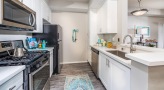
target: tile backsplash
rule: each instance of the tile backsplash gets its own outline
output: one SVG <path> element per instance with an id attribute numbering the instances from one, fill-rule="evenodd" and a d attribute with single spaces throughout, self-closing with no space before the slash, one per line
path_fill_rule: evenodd
<path id="1" fill-rule="evenodd" d="M 31 34 L 24 31 L 12 31 L 4 30 L 0 30 L 0 41 L 4 41 L 13 40 L 23 40 L 25 45 L 25 41 L 26 37 L 32 37 L 32 35 Z"/>

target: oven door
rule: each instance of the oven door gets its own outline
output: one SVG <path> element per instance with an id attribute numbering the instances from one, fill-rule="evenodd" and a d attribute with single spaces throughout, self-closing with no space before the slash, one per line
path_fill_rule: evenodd
<path id="1" fill-rule="evenodd" d="M 51 90 L 49 89 L 50 87 L 50 83 L 49 78 L 50 80 L 49 76 L 50 78 L 50 67 L 49 62 L 48 60 L 45 64 L 35 71 L 29 74 L 29 86 L 30 90 Z"/>
<path id="2" fill-rule="evenodd" d="M 35 12 L 26 6 L 18 0 L 2 0 L 3 2 L 3 18 L 2 25 L 10 26 L 14 27 L 23 28 L 31 30 L 34 30 L 36 26 L 36 12 Z"/>

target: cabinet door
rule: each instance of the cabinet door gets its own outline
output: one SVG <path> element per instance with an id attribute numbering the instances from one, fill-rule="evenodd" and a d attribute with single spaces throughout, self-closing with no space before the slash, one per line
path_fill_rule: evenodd
<path id="1" fill-rule="evenodd" d="M 36 24 L 36 30 L 32 31 L 35 33 L 35 32 L 38 33 L 43 33 L 43 22 L 42 15 L 41 16 L 42 12 L 41 8 L 42 10 L 41 5 L 41 0 L 35 0 L 34 5 L 35 5 L 34 9 L 36 12 L 36 22 L 37 26 Z"/>
<path id="2" fill-rule="evenodd" d="M 108 11 L 107 16 L 107 31 L 105 32 L 110 33 L 117 33 L 117 0 L 112 0 L 114 1 L 108 0 L 107 5 L 108 3 L 107 8 L 107 13 Z"/>
<path id="3" fill-rule="evenodd" d="M 110 63 L 109 60 L 104 54 L 100 53 L 99 58 L 99 63 L 100 63 L 99 65 L 100 69 L 99 70 L 100 74 L 99 72 L 99 77 L 106 89 L 109 90 L 110 82 L 109 84 L 110 80 L 110 67 L 108 63 Z"/>
<path id="4" fill-rule="evenodd" d="M 110 67 L 111 65 L 111 90 L 130 90 L 130 69 L 123 65 L 113 60 L 113 62 L 112 60 Z"/>
<path id="5" fill-rule="evenodd" d="M 23 5 L 24 4 L 29 7 L 29 8 L 33 10 L 34 9 L 34 5 L 33 4 L 35 0 L 21 0 L 23 1 Z"/>
<path id="6" fill-rule="evenodd" d="M 43 19 L 47 20 L 48 22 L 48 17 L 49 13 L 48 15 L 49 9 L 49 8 L 45 1 L 43 0 L 42 3 L 42 15 Z"/>
<path id="7" fill-rule="evenodd" d="M 106 33 L 107 29 L 107 0 L 104 4 L 99 10 L 97 14 L 98 16 L 98 33 Z"/>

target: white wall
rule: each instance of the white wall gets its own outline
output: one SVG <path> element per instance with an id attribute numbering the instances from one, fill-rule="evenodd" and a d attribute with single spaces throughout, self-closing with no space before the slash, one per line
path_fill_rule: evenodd
<path id="1" fill-rule="evenodd" d="M 52 16 L 52 20 L 53 18 L 52 23 L 54 24 L 58 24 L 62 26 L 63 30 L 63 59 L 64 63 L 71 63 L 82 62 L 86 62 L 87 60 L 87 50 L 88 42 L 89 38 L 87 34 L 88 34 L 88 14 L 86 13 L 79 13 L 63 12 L 59 12 L 57 13 L 53 13 Z M 74 29 L 78 29 L 79 31 L 77 35 L 77 41 L 76 43 L 72 42 L 72 30 Z"/>
<path id="2" fill-rule="evenodd" d="M 159 23 L 163 23 L 164 25 L 164 18 L 150 17 L 141 17 L 129 16 L 128 19 L 128 31 L 131 32 L 129 31 L 134 30 L 134 26 L 149 26 L 150 28 L 150 39 L 154 39 L 158 40 L 158 25 Z"/>
<path id="3" fill-rule="evenodd" d="M 4 30 L 0 30 L 0 41 L 4 41 L 13 40 L 23 40 L 25 45 L 25 41 L 26 37 L 30 37 L 33 35 L 26 33 L 28 32 L 24 32 L 20 31 L 22 32 L 18 31 L 12 31 Z"/>

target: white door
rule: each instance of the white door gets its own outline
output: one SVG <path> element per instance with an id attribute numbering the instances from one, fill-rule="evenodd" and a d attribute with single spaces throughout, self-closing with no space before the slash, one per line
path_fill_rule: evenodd
<path id="1" fill-rule="evenodd" d="M 113 61 L 112 60 L 110 67 L 111 65 L 111 90 L 130 90 L 130 69 L 123 65 L 117 62 Z"/>

